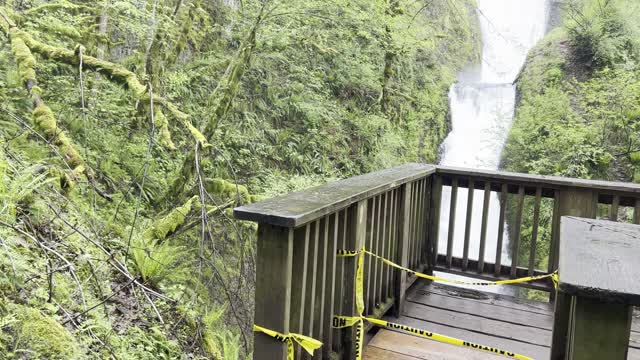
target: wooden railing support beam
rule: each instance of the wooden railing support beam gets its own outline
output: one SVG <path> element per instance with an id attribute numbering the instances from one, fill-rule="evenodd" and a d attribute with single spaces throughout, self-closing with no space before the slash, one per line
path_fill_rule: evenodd
<path id="1" fill-rule="evenodd" d="M 255 324 L 285 334 L 289 333 L 289 326 L 291 306 L 291 294 L 293 254 L 293 241 L 294 233 L 293 229 L 266 224 L 260 224 L 258 229 L 256 275 L 255 306 Z M 256 332 L 254 336 L 254 359 L 286 359 L 286 343 L 280 341 L 261 333 Z"/>
<path id="2" fill-rule="evenodd" d="M 632 317 L 632 307 L 640 303 L 640 285 L 637 281 L 640 271 L 636 265 L 640 252 L 640 244 L 636 241 L 640 234 L 640 226 L 608 221 L 571 217 L 562 217 L 561 222 L 561 240 L 559 270 L 558 293 L 563 301 L 570 303 L 565 316 L 561 319 L 564 324 L 554 318 L 554 341 L 552 345 L 552 359 L 577 360 L 593 360 L 600 359 L 623 360 L 627 359 Z M 562 332 L 566 328 L 565 344 L 555 337 L 559 327 Z"/>
<path id="3" fill-rule="evenodd" d="M 553 263 L 552 271 L 558 269 L 560 241 L 560 223 L 559 219 L 563 216 L 576 216 L 586 218 L 595 218 L 597 207 L 597 194 L 594 190 L 586 189 L 570 188 L 559 191 L 556 201 L 558 201 L 557 212 L 554 216 L 557 220 L 555 223 L 557 228 L 553 232 L 554 235 L 552 240 L 550 257 L 549 261 Z M 554 302 L 554 324 L 552 336 L 552 343 L 551 360 L 559 360 L 564 359 L 566 351 L 571 299 L 565 294 L 561 292 L 556 292 Z"/>

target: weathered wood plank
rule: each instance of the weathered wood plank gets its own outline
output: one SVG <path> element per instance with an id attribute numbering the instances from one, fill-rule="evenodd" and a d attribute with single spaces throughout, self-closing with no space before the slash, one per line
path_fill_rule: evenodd
<path id="1" fill-rule="evenodd" d="M 511 267 L 511 277 L 514 278 L 516 277 L 516 272 L 518 265 L 519 252 L 520 248 L 521 229 L 523 212 L 524 200 L 524 186 L 520 186 L 518 193 L 516 215 L 516 222 L 513 230 L 514 232 L 513 240 L 512 244 Z"/>
<path id="2" fill-rule="evenodd" d="M 442 310 L 447 310 L 462 314 L 473 315 L 483 318 L 515 324 L 534 327 L 551 331 L 553 322 L 551 310 L 544 313 L 535 312 L 514 308 L 496 305 L 488 302 L 474 301 L 471 299 L 459 296 L 448 296 L 435 293 L 430 293 L 419 291 L 411 292 L 407 295 L 407 301 L 412 302 Z M 430 312 L 426 312 L 424 317 L 430 319 Z M 539 311 L 535 307 L 533 311 Z"/>
<path id="3" fill-rule="evenodd" d="M 504 360 L 505 358 L 501 356 L 466 348 L 438 342 L 431 340 L 384 329 L 379 331 L 366 348 L 365 353 L 365 359 L 373 359 L 377 360 L 386 359 L 390 360 L 395 359 L 418 359 L 441 360 L 483 360 L 487 359 Z"/>
<path id="4" fill-rule="evenodd" d="M 634 224 L 640 224 L 640 198 L 636 200 L 634 210 Z"/>
<path id="5" fill-rule="evenodd" d="M 393 351 L 381 348 L 375 346 L 367 345 L 363 355 L 363 359 L 368 360 L 390 360 L 394 359 L 401 360 L 421 360 L 418 358 Z"/>
<path id="6" fill-rule="evenodd" d="M 453 326 L 449 324 L 444 325 L 437 323 L 408 316 L 403 316 L 398 319 L 389 318 L 386 320 L 394 322 L 456 338 L 475 343 L 498 348 L 519 353 L 537 359 L 547 359 L 549 355 L 549 347 L 519 341 L 506 338 L 499 337 L 492 333 L 485 333 L 473 331 Z"/>
<path id="7" fill-rule="evenodd" d="M 255 324 L 270 329 L 283 333 L 289 333 L 291 300 L 293 253 L 293 240 L 294 236 L 293 229 L 274 226 L 266 224 L 261 224 L 258 229 L 255 297 L 256 301 L 255 316 Z M 284 343 L 264 334 L 256 332 L 254 336 L 254 351 L 265 355 L 265 358 L 285 360 L 286 356 L 286 347 Z"/>
<path id="8" fill-rule="evenodd" d="M 496 320 L 485 318 L 478 316 L 426 306 L 418 303 L 408 302 L 405 307 L 404 316 L 420 319 L 424 318 L 430 322 L 448 326 L 453 328 L 466 329 L 473 331 L 500 337 L 541 346 L 548 346 L 551 342 L 551 330 L 522 325 Z"/>
<path id="9" fill-rule="evenodd" d="M 453 246 L 455 230 L 456 212 L 457 203 L 458 183 L 458 179 L 454 178 L 451 186 L 450 209 L 448 229 L 447 255 L 446 265 L 449 269 L 451 266 L 451 262 L 453 251 Z"/>
<path id="10" fill-rule="evenodd" d="M 292 193 L 256 203 L 247 205 L 234 209 L 234 215 L 237 219 L 284 226 L 289 227 L 296 227 L 346 207 L 359 201 L 387 191 L 408 182 L 425 177 L 435 172 L 435 166 L 413 163 L 363 175 L 316 187 L 303 191 Z"/>
<path id="11" fill-rule="evenodd" d="M 541 201 L 541 194 L 542 190 L 541 187 L 537 187 L 536 190 L 534 208 L 534 214 L 532 227 L 532 231 L 530 243 L 529 256 L 529 271 L 528 275 L 532 276 L 534 272 L 535 260 L 536 253 L 540 213 Z"/>
<path id="12" fill-rule="evenodd" d="M 484 272 L 484 262 L 486 243 L 487 232 L 488 222 L 488 216 L 490 201 L 491 189 L 491 185 L 490 181 L 485 183 L 484 192 L 483 208 L 482 217 L 481 230 L 478 261 L 477 266 L 477 270 L 480 274 Z"/>
<path id="13" fill-rule="evenodd" d="M 497 276 L 501 271 L 501 266 L 502 250 L 504 233 L 505 215 L 506 208 L 507 188 L 507 184 L 503 183 L 501 188 L 500 205 L 498 229 L 495 262 L 495 267 L 494 272 Z"/>
<path id="14" fill-rule="evenodd" d="M 547 315 L 553 313 L 553 308 L 552 304 L 544 302 L 532 301 L 503 294 L 489 293 L 471 289 L 436 283 L 429 283 L 422 279 L 414 288 L 417 293 L 434 294 L 455 298 L 463 298 L 467 301 L 472 301 L 490 305 L 535 313 L 543 315 Z"/>

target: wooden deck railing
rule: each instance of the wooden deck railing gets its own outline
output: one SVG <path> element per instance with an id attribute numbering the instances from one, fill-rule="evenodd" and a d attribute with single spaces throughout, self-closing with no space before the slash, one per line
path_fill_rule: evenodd
<path id="1" fill-rule="evenodd" d="M 322 351 L 316 353 L 316 358 L 330 359 L 332 354 L 352 359 L 354 329 L 336 330 L 331 327 L 332 315 L 357 315 L 354 298 L 356 258 L 336 258 L 337 249 L 358 250 L 362 246 L 405 267 L 429 273 L 439 271 L 492 280 L 546 273 L 558 269 L 559 217 L 566 215 L 594 218 L 608 207 L 608 218 L 617 220 L 621 207 L 632 207 L 633 222 L 640 223 L 640 185 L 528 175 L 417 164 L 409 164 L 352 178 L 235 209 L 235 218 L 258 222 L 257 267 L 255 305 L 255 324 L 284 333 L 298 333 L 310 336 L 323 342 Z M 414 279 L 367 257 L 365 264 L 365 313 L 377 318 L 390 310 L 400 314 L 406 289 Z M 545 225 L 552 239 L 546 269 L 535 269 L 535 255 L 542 245 L 537 239 L 543 230 L 540 214 L 542 204 L 552 207 L 552 222 Z M 254 355 L 255 359 L 284 359 L 285 345 L 262 334 L 255 334 Z M 509 243 L 511 259 L 519 258 L 523 222 L 531 223 L 527 262 L 514 266 L 503 259 L 504 247 Z M 489 223 L 490 201 L 499 201 L 498 224 Z M 504 219 L 512 213 L 510 241 L 504 238 Z M 548 281 L 524 285 L 546 291 L 553 289 Z M 489 228 L 498 226 L 494 248 L 489 249 Z M 480 239 L 479 252 L 469 250 L 473 235 Z M 464 225 L 463 236 L 456 237 L 457 221 Z M 507 212 L 510 197 L 514 197 L 515 208 Z M 443 194 L 448 194 L 450 204 L 443 204 Z M 474 224 L 479 224 L 480 234 L 474 234 Z M 524 211 L 526 202 L 530 204 L 531 212 Z M 461 255 L 454 252 L 461 246 Z M 449 216 L 441 214 L 443 208 Z M 440 222 L 446 218 L 445 226 Z"/>

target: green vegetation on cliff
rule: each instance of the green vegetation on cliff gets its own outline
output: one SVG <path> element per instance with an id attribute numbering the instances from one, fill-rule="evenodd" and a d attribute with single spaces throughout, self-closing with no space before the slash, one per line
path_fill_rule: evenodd
<path id="1" fill-rule="evenodd" d="M 10 1 L 0 4 L 0 202 L 0 353 L 2 358 L 225 359 L 245 358 L 251 351 L 254 277 L 255 226 L 230 219 L 232 207 L 291 190 L 408 161 L 436 161 L 438 146 L 448 130 L 448 89 L 460 67 L 480 55 L 473 1 L 345 0 L 283 0 Z"/>
<path id="2" fill-rule="evenodd" d="M 563 23 L 550 32 L 530 53 L 525 66 L 517 81 L 518 99 L 515 118 L 504 153 L 504 167 L 510 171 L 548 175 L 640 182 L 640 13 L 640 3 L 617 0 L 571 0 L 562 3 Z M 546 268 L 548 250 L 551 207 L 543 204 L 541 221 L 545 229 L 539 240 L 548 247 L 537 253 L 538 268 Z M 530 218 L 524 224 L 524 249 L 528 248 L 531 230 Z M 528 252 L 520 253 L 520 263 L 525 264 Z M 533 204 L 527 204 L 528 211 L 532 211 Z"/>

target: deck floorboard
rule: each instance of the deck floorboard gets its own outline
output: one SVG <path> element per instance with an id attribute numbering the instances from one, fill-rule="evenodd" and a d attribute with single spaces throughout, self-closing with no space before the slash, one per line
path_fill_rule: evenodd
<path id="1" fill-rule="evenodd" d="M 551 332 L 553 324 L 553 307 L 549 303 L 530 301 L 510 296 L 439 284 L 431 284 L 421 278 L 408 290 L 404 313 L 398 318 L 384 317 L 389 321 L 422 329 L 479 344 L 506 350 L 528 356 L 534 359 L 548 359 L 550 354 Z M 503 357 L 465 348 L 440 343 L 391 330 L 381 329 L 371 340 L 365 348 L 364 358 L 371 360 L 394 359 L 408 360 L 419 359 L 498 359 Z M 628 359 L 640 360 L 640 313 L 634 312 Z"/>

